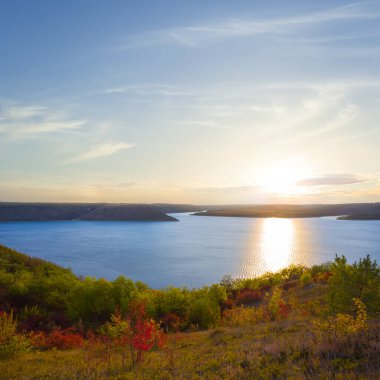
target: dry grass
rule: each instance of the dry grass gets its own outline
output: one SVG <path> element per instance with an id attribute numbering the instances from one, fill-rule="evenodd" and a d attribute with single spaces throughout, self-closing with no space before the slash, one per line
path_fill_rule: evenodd
<path id="1" fill-rule="evenodd" d="M 260 322 L 259 318 L 243 318 L 241 325 L 232 327 L 224 326 L 208 331 L 169 334 L 166 346 L 162 349 L 147 353 L 141 363 L 132 368 L 128 350 L 93 343 L 81 349 L 66 351 L 53 350 L 42 352 L 37 351 L 25 354 L 19 358 L 0 361 L 0 379 L 12 380 L 47 379 L 61 380 L 72 379 L 94 380 L 107 379 L 139 379 L 143 380 L 156 379 L 279 379 L 345 379 L 380 379 L 380 319 L 374 317 L 360 330 L 355 329 L 351 335 L 339 334 L 334 330 L 329 329 L 324 317 L 326 285 L 312 283 L 303 288 L 293 287 L 284 292 L 284 300 L 293 307 L 289 317 L 274 321 Z M 342 330 L 352 331 L 344 323 L 354 323 L 352 318 L 339 318 L 328 323 L 343 323 Z"/>
<path id="2" fill-rule="evenodd" d="M 138 379 L 311 379 L 374 379 L 380 377 L 380 364 L 379 323 L 372 322 L 366 333 L 356 337 L 357 351 L 352 356 L 352 347 L 335 345 L 326 348 L 326 342 L 318 340 L 311 328 L 310 320 L 296 316 L 285 320 L 233 328 L 224 327 L 203 332 L 170 334 L 166 348 L 148 353 L 141 364 L 132 369 L 127 353 L 113 348 L 109 352 L 103 347 L 89 347 L 80 350 L 36 352 L 27 354 L 21 358 L 0 362 L 0 379 L 15 379 Z"/>

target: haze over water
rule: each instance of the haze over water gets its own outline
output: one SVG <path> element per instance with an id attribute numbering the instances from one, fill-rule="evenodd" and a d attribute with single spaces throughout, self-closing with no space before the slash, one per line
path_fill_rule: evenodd
<path id="1" fill-rule="evenodd" d="M 302 264 L 307 266 L 333 260 L 336 254 L 345 255 L 351 263 L 368 254 L 379 262 L 380 258 L 380 221 L 340 221 L 333 218 L 311 218 L 303 219 L 198 217 L 187 214 L 173 214 L 180 222 L 89 222 L 85 221 L 39 222 L 14 222 L 0 223 L 0 243 L 30 255 L 42 258 L 72 269 L 77 275 L 103 277 L 109 279 L 113 279 L 120 275 L 142 281 L 155 288 L 161 288 L 169 285 L 195 287 L 219 282 L 224 274 L 236 277 L 253 277 L 268 271 L 275 271 L 292 263 Z"/>

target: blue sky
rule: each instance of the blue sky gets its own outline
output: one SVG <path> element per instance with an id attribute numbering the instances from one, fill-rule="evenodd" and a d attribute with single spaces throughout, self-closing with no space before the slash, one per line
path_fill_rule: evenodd
<path id="1" fill-rule="evenodd" d="M 380 201 L 380 1 L 190 1 L 36 1 L 0 0 L 0 201 L 174 202 L 200 203 L 329 202 Z"/>

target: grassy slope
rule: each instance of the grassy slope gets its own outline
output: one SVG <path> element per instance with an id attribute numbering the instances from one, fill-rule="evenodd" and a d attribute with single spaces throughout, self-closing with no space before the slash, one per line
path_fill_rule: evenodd
<path id="1" fill-rule="evenodd" d="M 133 369 L 130 366 L 128 351 L 124 350 L 124 357 L 115 347 L 109 351 L 103 346 L 90 345 L 86 348 L 68 351 L 33 352 L 16 359 L 0 362 L 0 379 L 161 379 L 333 379 L 371 379 L 380 378 L 380 370 L 378 338 L 380 325 L 378 320 L 372 319 L 368 337 L 368 348 L 358 357 L 345 354 L 349 347 L 341 347 L 327 355 L 325 347 L 316 345 L 315 337 L 312 332 L 312 321 L 316 318 L 312 313 L 305 317 L 295 310 L 288 318 L 278 321 L 247 325 L 238 327 L 221 327 L 211 330 L 189 333 L 169 334 L 167 344 L 163 349 L 147 353 L 142 363 Z M 287 292 L 288 301 L 292 298 L 302 305 L 311 300 L 323 303 L 327 285 L 319 284 L 311 284 L 304 289 L 294 288 Z"/>

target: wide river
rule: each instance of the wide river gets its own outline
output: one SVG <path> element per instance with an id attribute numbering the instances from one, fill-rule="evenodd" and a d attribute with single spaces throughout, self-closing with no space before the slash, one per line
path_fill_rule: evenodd
<path id="1" fill-rule="evenodd" d="M 292 263 L 311 265 L 333 260 L 336 254 L 345 255 L 351 263 L 368 254 L 379 263 L 380 259 L 380 221 L 341 221 L 331 218 L 285 219 L 266 218 L 201 217 L 183 214 L 173 214 L 180 222 L 146 222 L 124 221 L 117 222 L 79 221 L 39 222 L 0 222 L 0 243 L 24 253 L 49 260 L 65 267 L 70 267 L 76 274 L 84 276 L 93 276 L 113 279 L 120 275 L 142 281 L 155 288 L 161 288 L 169 285 L 195 287 L 219 282 L 224 274 L 234 277 L 252 277 L 268 271 L 275 271 Z"/>

